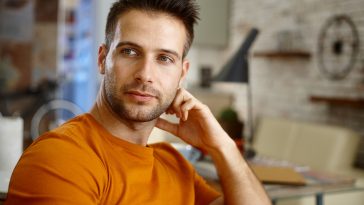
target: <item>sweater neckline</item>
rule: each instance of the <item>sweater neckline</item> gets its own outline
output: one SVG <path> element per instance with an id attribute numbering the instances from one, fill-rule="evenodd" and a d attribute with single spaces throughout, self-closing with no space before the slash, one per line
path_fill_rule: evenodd
<path id="1" fill-rule="evenodd" d="M 99 134 L 112 144 L 140 158 L 148 158 L 152 159 L 153 157 L 153 152 L 154 152 L 153 148 L 147 145 L 145 146 L 126 141 L 112 134 L 104 127 L 89 113 L 85 113 L 85 115 L 84 115 L 90 122 L 93 126 L 97 127 Z"/>

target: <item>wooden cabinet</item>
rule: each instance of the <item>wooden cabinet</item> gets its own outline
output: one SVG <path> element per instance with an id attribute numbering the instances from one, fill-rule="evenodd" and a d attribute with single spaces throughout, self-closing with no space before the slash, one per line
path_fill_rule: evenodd
<path id="1" fill-rule="evenodd" d="M 316 96 L 311 96 L 310 99 L 311 102 L 320 103 L 327 103 L 328 105 L 337 106 L 343 106 L 355 108 L 364 108 L 364 98 L 353 98 L 335 97 Z"/>
<path id="2" fill-rule="evenodd" d="M 305 51 L 258 51 L 253 54 L 254 57 L 259 57 L 276 58 L 297 58 L 308 59 L 312 56 L 311 55 L 309 52 Z"/>

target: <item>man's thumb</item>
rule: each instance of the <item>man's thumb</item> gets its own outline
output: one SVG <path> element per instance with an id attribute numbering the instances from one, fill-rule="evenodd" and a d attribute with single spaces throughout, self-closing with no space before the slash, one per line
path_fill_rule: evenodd
<path id="1" fill-rule="evenodd" d="M 168 132 L 176 136 L 177 136 L 178 130 L 178 125 L 170 122 L 164 119 L 160 118 L 159 117 L 155 126 L 158 128 Z"/>

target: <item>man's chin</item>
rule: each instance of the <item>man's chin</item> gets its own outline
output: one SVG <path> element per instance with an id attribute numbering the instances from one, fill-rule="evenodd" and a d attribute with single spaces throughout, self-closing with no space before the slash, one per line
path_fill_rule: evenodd
<path id="1" fill-rule="evenodd" d="M 170 105 L 170 103 L 154 103 L 142 104 L 142 105 L 126 101 L 120 103 L 116 104 L 116 102 L 112 108 L 116 114 L 117 113 L 121 119 L 123 119 L 136 122 L 149 122 L 154 120 L 160 117 L 166 110 Z"/>
<path id="2" fill-rule="evenodd" d="M 135 109 L 129 109 L 122 111 L 119 113 L 120 117 L 125 119 L 128 120 L 136 122 L 149 122 L 154 120 L 160 117 L 164 112 L 163 110 L 159 110 L 159 109 L 149 111 L 137 109 L 133 108 Z"/>
<path id="3" fill-rule="evenodd" d="M 130 115 L 122 115 L 121 117 L 127 120 L 135 122 L 150 122 L 158 118 L 160 116 L 155 116 L 147 115 L 149 116 L 143 115 L 136 115 L 138 116 Z"/>

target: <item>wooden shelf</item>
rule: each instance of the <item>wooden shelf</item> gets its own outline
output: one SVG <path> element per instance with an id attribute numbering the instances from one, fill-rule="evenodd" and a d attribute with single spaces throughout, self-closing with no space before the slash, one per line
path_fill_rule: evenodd
<path id="1" fill-rule="evenodd" d="M 278 58 L 306 58 L 306 59 L 311 57 L 311 55 L 309 52 L 303 51 L 258 51 L 254 53 L 253 56 L 257 57 L 261 57 Z"/>
<path id="2" fill-rule="evenodd" d="M 310 99 L 311 102 L 318 103 L 328 103 L 329 105 L 340 106 L 344 106 L 356 108 L 364 108 L 364 98 L 351 98 L 337 97 L 333 97 L 315 96 L 311 96 Z"/>

